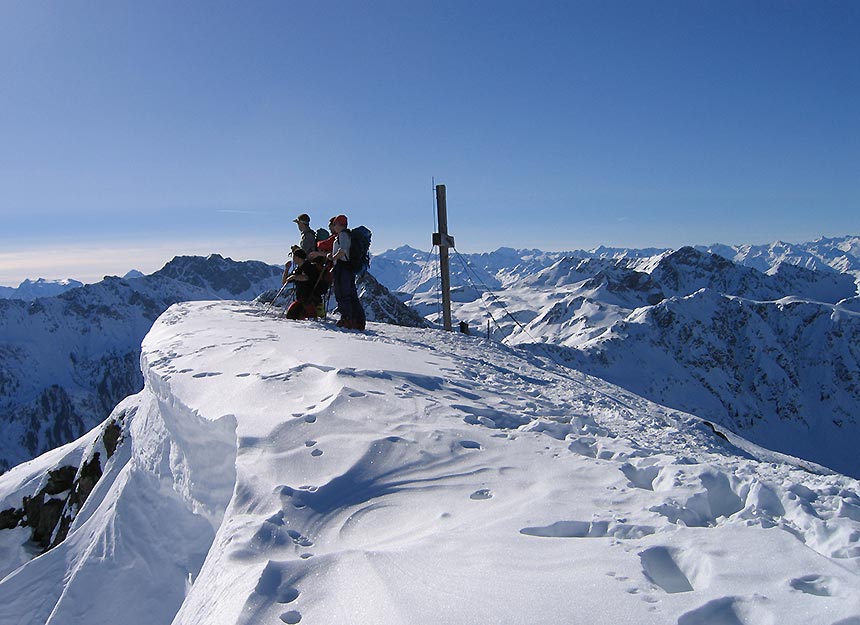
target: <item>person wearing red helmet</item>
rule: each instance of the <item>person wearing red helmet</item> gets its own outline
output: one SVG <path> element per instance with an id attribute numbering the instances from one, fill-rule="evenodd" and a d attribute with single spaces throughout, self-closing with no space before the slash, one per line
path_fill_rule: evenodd
<path id="1" fill-rule="evenodd" d="M 349 262 L 349 256 L 351 240 L 348 228 L 348 218 L 344 215 L 338 215 L 331 221 L 332 231 L 334 232 L 332 250 L 329 256 L 334 265 L 333 272 L 333 286 L 336 299 L 341 318 L 337 326 L 364 331 L 366 323 L 365 314 L 357 293 L 355 282 L 356 275 Z"/>

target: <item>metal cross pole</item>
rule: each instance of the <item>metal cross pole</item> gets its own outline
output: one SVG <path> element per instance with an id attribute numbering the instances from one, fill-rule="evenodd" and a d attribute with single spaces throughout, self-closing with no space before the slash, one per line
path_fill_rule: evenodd
<path id="1" fill-rule="evenodd" d="M 447 221 L 446 190 L 445 185 L 436 185 L 436 194 L 439 232 L 433 234 L 433 245 L 440 247 L 440 266 L 443 310 L 443 323 L 445 331 L 452 331 L 449 258 L 448 247 L 455 247 L 454 240 L 447 232 Z"/>

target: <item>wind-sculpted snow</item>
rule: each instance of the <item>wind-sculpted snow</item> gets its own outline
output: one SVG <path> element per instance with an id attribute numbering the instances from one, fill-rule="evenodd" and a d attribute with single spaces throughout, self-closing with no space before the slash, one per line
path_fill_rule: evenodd
<path id="1" fill-rule="evenodd" d="M 158 320 L 143 342 L 144 390 L 118 406 L 113 418 L 122 417 L 122 435 L 100 481 L 73 520 L 66 540 L 35 560 L 23 526 L 0 529 L 0 551 L 9 565 L 0 585 L 0 622 L 19 625 L 113 623 L 157 625 L 295 623 L 523 623 L 665 624 L 758 623 L 845 625 L 860 615 L 856 589 L 860 583 L 860 483 L 814 465 L 771 452 L 685 413 L 665 408 L 606 382 L 557 365 L 544 357 L 474 337 L 371 323 L 366 334 L 344 331 L 322 322 L 288 322 L 264 314 L 262 305 L 202 302 L 175 304 Z M 98 431 L 0 476 L 0 508 L 18 509 L 21 498 L 40 491 L 49 472 L 62 465 L 79 466 L 99 439 Z"/>
<path id="2" fill-rule="evenodd" d="M 142 389 L 143 381 L 139 370 L 140 342 L 156 318 L 172 304 L 180 301 L 228 298 L 249 299 L 267 291 L 274 295 L 281 282 L 282 268 L 253 261 L 237 262 L 214 254 L 207 257 L 177 257 L 154 275 L 128 279 L 108 278 L 95 285 L 77 288 L 58 297 L 38 299 L 34 302 L 0 301 L 0 471 L 74 439 L 104 420 L 119 400 Z M 369 273 L 359 281 L 360 295 L 370 320 L 426 327 L 427 322 L 389 293 Z"/>
<path id="3" fill-rule="evenodd" d="M 74 289 L 55 297 L 38 299 L 33 302 L 0 299 L 0 471 L 75 439 L 105 419 L 118 401 L 142 388 L 143 381 L 139 370 L 140 342 L 156 318 L 174 302 L 208 299 L 231 294 L 234 298 L 258 293 L 280 282 L 280 269 L 261 263 L 239 263 L 213 255 L 207 258 L 183 257 L 174 259 L 155 275 L 132 279 L 107 278 L 99 283 Z"/>

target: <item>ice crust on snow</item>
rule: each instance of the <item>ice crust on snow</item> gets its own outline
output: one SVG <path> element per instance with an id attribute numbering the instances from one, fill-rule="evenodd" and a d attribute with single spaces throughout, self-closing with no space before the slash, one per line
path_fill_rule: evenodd
<path id="1" fill-rule="evenodd" d="M 248 303 L 198 302 L 173 305 L 154 325 L 142 344 L 143 391 L 123 401 L 116 410 L 124 415 L 121 441 L 62 544 L 34 559 L 21 529 L 0 530 L 0 549 L 5 565 L 0 582 L 0 622 L 18 625 L 108 623 L 159 625 L 291 623 L 531 623 L 660 624 L 761 623 L 843 625 L 860 620 L 860 485 L 856 480 L 762 449 L 726 431 L 530 353 L 463 335 L 371 323 L 365 334 L 342 331 L 326 323 L 276 320 Z M 97 441 L 97 431 L 0 475 L 0 509 L 19 506 L 22 497 L 37 491 L 46 473 L 58 465 L 79 463 Z"/>

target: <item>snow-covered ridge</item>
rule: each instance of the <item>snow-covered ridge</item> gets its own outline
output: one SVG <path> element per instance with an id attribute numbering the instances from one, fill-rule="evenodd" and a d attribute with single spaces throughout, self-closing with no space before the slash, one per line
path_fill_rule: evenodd
<path id="1" fill-rule="evenodd" d="M 281 286 L 282 268 L 255 261 L 238 262 L 215 254 L 205 257 L 182 256 L 175 258 L 153 275 L 134 278 L 108 278 L 96 284 L 73 289 L 58 296 L 34 301 L 0 300 L 0 472 L 52 448 L 73 440 L 104 420 L 119 400 L 142 389 L 143 381 L 139 370 L 140 342 L 156 318 L 173 303 L 192 300 L 229 299 L 250 299 Z M 423 326 L 426 322 L 401 303 L 368 275 L 361 282 L 360 293 L 370 320 Z"/>
<path id="2" fill-rule="evenodd" d="M 68 465 L 78 469 L 102 450 L 103 474 L 70 523 L 66 539 L 35 560 L 28 526 L 0 529 L 0 622 L 19 625 L 113 623 L 157 625 L 289 623 L 559 623 L 574 615 L 588 623 L 759 623 L 845 625 L 860 613 L 856 592 L 860 579 L 860 483 L 764 450 L 689 415 L 661 407 L 624 390 L 530 354 L 474 337 L 371 323 L 364 335 L 321 324 L 283 322 L 246 303 L 200 302 L 174 305 L 158 320 L 143 342 L 144 391 L 121 402 L 110 419 L 122 429 L 113 454 L 107 458 L 103 425 L 75 442 L 0 475 L 0 510 L 18 509 L 24 498 L 43 491 L 50 473 Z"/>
<path id="3" fill-rule="evenodd" d="M 665 248 L 614 248 L 602 246 L 594 249 L 551 252 L 527 249 L 501 248 L 493 252 L 475 254 L 455 253 L 451 262 L 452 284 L 456 287 L 467 286 L 480 280 L 490 288 L 510 287 L 519 281 L 534 275 L 563 259 L 599 260 L 611 265 L 621 262 L 632 268 L 650 273 L 649 264 L 676 250 Z M 860 286 L 860 236 L 844 236 L 833 238 L 822 237 L 811 242 L 789 243 L 778 241 L 764 245 L 726 245 L 694 246 L 697 251 L 718 255 L 737 264 L 755 269 L 763 273 L 773 273 L 783 265 L 791 265 L 810 270 L 844 273 L 853 276 Z M 374 259 L 374 275 L 392 292 L 420 293 L 433 286 L 434 264 L 435 258 L 431 253 L 405 246 L 376 255 Z M 474 275 L 464 267 L 463 260 L 474 269 Z"/>
<path id="4" fill-rule="evenodd" d="M 30 301 L 42 297 L 50 297 L 58 295 L 66 291 L 83 286 L 83 283 L 73 279 L 49 280 L 42 278 L 34 280 L 25 279 L 18 287 L 12 287 L 0 286 L 0 299 L 17 299 L 26 301 Z"/>

